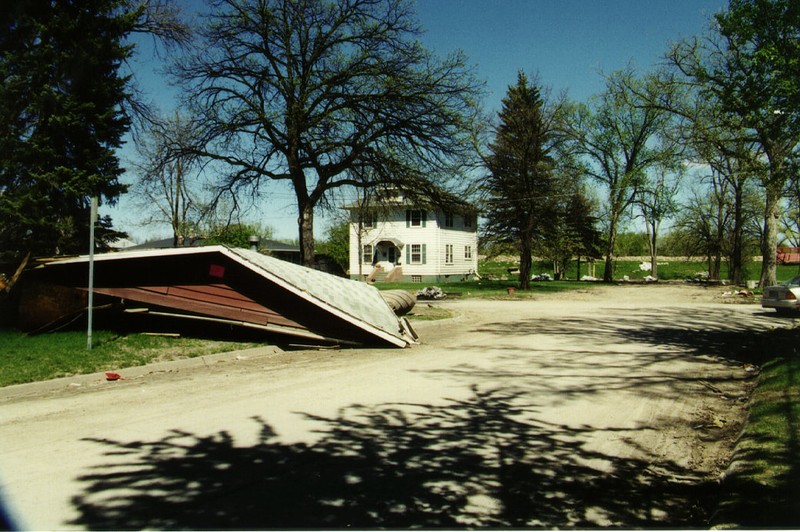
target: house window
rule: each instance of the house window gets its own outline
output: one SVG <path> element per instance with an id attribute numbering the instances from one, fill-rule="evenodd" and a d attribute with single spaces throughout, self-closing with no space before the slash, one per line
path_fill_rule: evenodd
<path id="1" fill-rule="evenodd" d="M 363 245 L 362 256 L 362 264 L 371 264 L 373 259 L 373 246 L 369 244 Z"/>
<path id="2" fill-rule="evenodd" d="M 470 245 L 466 245 L 468 246 L 465 246 L 464 258 L 468 260 L 471 260 L 472 258 L 472 248 Z"/>
<path id="3" fill-rule="evenodd" d="M 406 211 L 406 217 L 407 227 L 426 227 L 426 212 L 421 210 L 414 210 L 410 209 Z"/>
<path id="4" fill-rule="evenodd" d="M 375 226 L 375 214 L 371 212 L 366 212 L 365 214 L 364 212 L 362 219 L 363 227 L 368 228 L 376 227 Z"/>
<path id="5" fill-rule="evenodd" d="M 469 214 L 466 214 L 464 218 L 464 226 L 468 228 L 474 227 L 473 226 L 474 222 L 473 215 Z"/>
<path id="6" fill-rule="evenodd" d="M 452 213 L 445 213 L 445 219 L 444 223 L 445 227 L 450 228 L 454 227 L 454 217 Z"/>
<path id="7" fill-rule="evenodd" d="M 417 283 L 421 283 L 422 281 L 422 276 L 420 275 L 412 275 L 411 278 L 412 282 Z"/>
<path id="8" fill-rule="evenodd" d="M 406 249 L 407 249 L 405 257 L 406 264 L 426 264 L 426 244 L 409 244 Z"/>
<path id="9" fill-rule="evenodd" d="M 445 263 L 450 264 L 454 263 L 454 251 L 453 253 L 454 248 L 453 244 L 446 244 L 445 247 Z"/>
<path id="10" fill-rule="evenodd" d="M 422 258 L 421 250 L 422 246 L 419 244 L 411 244 L 411 264 L 421 264 L 422 261 L 421 256 Z"/>

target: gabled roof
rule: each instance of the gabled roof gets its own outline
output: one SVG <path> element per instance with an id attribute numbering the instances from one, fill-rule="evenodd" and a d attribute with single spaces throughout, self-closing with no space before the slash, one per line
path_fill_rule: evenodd
<path id="1" fill-rule="evenodd" d="M 355 343 L 363 343 L 364 337 L 378 339 L 402 348 L 414 342 L 413 334 L 405 322 L 396 316 L 375 288 L 362 282 L 352 281 L 261 254 L 250 250 L 216 246 L 129 251 L 94 255 L 95 269 L 106 282 L 95 282 L 97 292 L 108 296 L 154 304 L 167 309 L 172 302 L 184 318 L 208 319 L 229 316 L 236 305 L 242 325 L 291 334 L 301 336 L 310 337 L 301 328 L 320 338 L 347 342 L 353 339 L 336 336 L 338 331 L 359 330 Z M 46 263 L 38 267 L 54 274 L 89 262 L 88 255 Z M 258 318 L 248 321 L 248 316 L 273 316 L 281 313 L 290 327 L 269 327 L 270 320 Z M 187 288 L 192 290 L 195 303 L 192 307 L 187 306 Z M 57 278 L 75 280 L 79 278 L 74 272 Z M 206 286 L 198 291 L 198 283 Z M 160 274 L 159 269 L 170 270 Z M 190 316 L 182 312 L 191 310 Z"/>

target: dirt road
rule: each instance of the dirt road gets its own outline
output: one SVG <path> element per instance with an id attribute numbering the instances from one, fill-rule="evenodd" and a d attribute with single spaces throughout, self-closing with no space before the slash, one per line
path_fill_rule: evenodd
<path id="1" fill-rule="evenodd" d="M 759 335 L 770 328 L 789 325 L 754 305 L 723 304 L 720 288 L 639 286 L 613 287 L 525 301 L 446 301 L 438 304 L 453 310 L 454 319 L 416 323 L 422 344 L 409 349 L 280 352 L 267 348 L 136 370 L 115 369 L 126 379 L 111 383 L 96 375 L 0 389 L 0 480 L 6 501 L 24 528 L 279 528 L 525 526 L 703 526 L 713 510 L 713 487 L 743 421 L 753 373 L 737 361 L 737 354 L 757 346 Z"/>

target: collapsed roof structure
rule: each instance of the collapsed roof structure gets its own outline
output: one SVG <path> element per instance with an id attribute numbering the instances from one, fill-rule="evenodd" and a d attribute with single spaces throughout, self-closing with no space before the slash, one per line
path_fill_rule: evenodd
<path id="1" fill-rule="evenodd" d="M 201 247 L 164 249 L 100 254 L 94 257 L 94 307 L 125 312 L 233 325 L 326 344 L 407 346 L 417 339 L 407 320 L 397 317 L 375 287 L 287 262 L 249 250 L 216 245 Z M 19 313 L 20 326 L 26 330 L 46 330 L 86 312 L 88 301 L 88 255 L 44 262 L 26 272 L 21 289 Z"/>

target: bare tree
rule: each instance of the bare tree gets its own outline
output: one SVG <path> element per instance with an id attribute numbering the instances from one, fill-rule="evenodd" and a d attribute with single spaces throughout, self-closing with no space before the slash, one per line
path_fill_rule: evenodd
<path id="1" fill-rule="evenodd" d="M 131 191 L 142 214 L 139 221 L 144 225 L 158 223 L 168 223 L 172 230 L 174 247 L 183 246 L 197 232 L 208 201 L 202 200 L 203 186 L 199 181 L 200 163 L 198 156 L 175 149 L 175 147 L 190 144 L 191 131 L 188 122 L 176 113 L 174 117 L 157 123 L 153 122 L 137 144 L 138 159 L 131 165 L 138 177 Z"/>
<path id="2" fill-rule="evenodd" d="M 636 202 L 645 224 L 651 263 L 651 276 L 658 277 L 658 248 L 660 227 L 663 222 L 679 211 L 679 205 L 677 198 L 677 194 L 680 189 L 683 175 L 682 167 L 676 171 L 673 165 L 656 165 L 644 185 L 639 189 Z"/>
<path id="3" fill-rule="evenodd" d="M 423 196 L 434 191 L 457 173 L 463 160 L 472 155 L 470 137 L 475 124 L 476 104 L 482 89 L 460 53 L 439 60 L 417 42 L 420 29 L 406 0 L 344 0 L 330 3 L 317 0 L 215 0 L 210 3 L 211 12 L 200 32 L 203 40 L 197 50 L 180 63 L 178 75 L 187 85 L 187 104 L 195 113 L 201 141 L 192 148 L 195 154 L 228 164 L 230 170 L 219 185 L 219 192 L 256 192 L 270 180 L 287 181 L 293 186 L 298 214 L 299 240 L 304 264 L 313 264 L 314 249 L 313 232 L 315 208 L 337 187 L 350 186 L 369 188 L 385 182 Z"/>
<path id="4" fill-rule="evenodd" d="M 691 254 L 701 254 L 707 258 L 709 277 L 716 280 L 720 278 L 722 259 L 726 252 L 726 245 L 730 231 L 732 212 L 730 198 L 730 184 L 722 175 L 714 171 L 704 178 L 706 188 L 693 190 L 692 196 L 681 208 L 682 215 L 676 225 L 681 229 L 684 236 L 689 240 L 688 245 Z"/>

